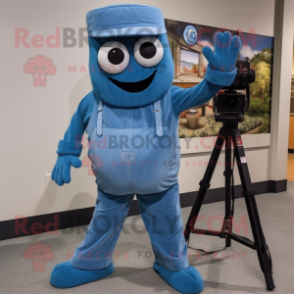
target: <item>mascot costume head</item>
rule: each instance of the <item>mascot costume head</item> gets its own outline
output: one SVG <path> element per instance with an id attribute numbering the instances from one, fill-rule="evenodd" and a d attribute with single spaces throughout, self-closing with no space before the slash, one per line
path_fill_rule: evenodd
<path id="1" fill-rule="evenodd" d="M 55 266 L 52 272 L 50 282 L 54 286 L 60 288 L 69 288 L 101 279 L 115 271 L 112 257 L 117 241 L 135 194 L 136 194 L 140 212 L 150 238 L 155 260 L 153 268 L 166 283 L 181 293 L 200 293 L 205 285 L 198 270 L 189 265 L 187 246 L 184 239 L 179 196 L 178 176 L 180 157 L 178 130 L 178 117 L 182 111 L 206 103 L 224 86 L 231 86 L 236 74 L 235 64 L 241 44 L 237 36 L 232 37 L 230 32 L 216 33 L 214 52 L 208 47 L 203 47 L 203 53 L 209 62 L 203 81 L 192 88 L 184 89 L 172 85 L 174 74 L 174 66 L 162 13 L 158 8 L 142 5 L 125 4 L 109 6 L 91 11 L 87 14 L 87 24 L 90 51 L 89 70 L 93 90 L 82 99 L 57 150 L 58 158 L 52 173 L 52 179 L 60 186 L 71 181 L 70 172 L 71 166 L 78 168 L 83 164 L 79 158 L 83 147 L 81 140 L 85 130 L 89 136 L 88 157 L 91 162 L 91 169 L 96 178 L 98 193 L 95 209 L 84 239 L 75 251 L 70 261 L 64 262 Z"/>
<path id="2" fill-rule="evenodd" d="M 117 5 L 91 11 L 87 15 L 87 24 L 89 37 L 90 57 L 90 65 L 91 79 L 95 96 L 105 102 L 118 107 L 138 107 L 150 104 L 160 99 L 168 90 L 172 83 L 174 67 L 167 36 L 163 16 L 160 10 L 154 7 L 135 5 Z"/>

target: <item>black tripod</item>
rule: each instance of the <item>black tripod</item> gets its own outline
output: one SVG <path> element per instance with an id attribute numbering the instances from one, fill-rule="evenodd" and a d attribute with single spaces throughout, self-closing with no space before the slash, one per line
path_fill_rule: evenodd
<path id="1" fill-rule="evenodd" d="M 231 240 L 234 240 L 257 251 L 260 265 L 265 277 L 267 290 L 272 290 L 275 288 L 272 275 L 272 265 L 270 252 L 265 240 L 258 212 L 255 196 L 255 192 L 252 188 L 250 176 L 241 137 L 238 127 L 238 122 L 243 121 L 243 116 L 216 116 L 216 121 L 222 121 L 223 125 L 220 131 L 204 176 L 200 183 L 200 188 L 185 228 L 185 239 L 188 244 L 190 233 L 203 234 L 214 236 L 218 236 L 226 239 L 226 247 L 231 246 Z M 222 147 L 225 142 L 225 159 L 226 165 L 224 173 L 225 179 L 225 190 L 226 194 L 225 201 L 225 217 L 222 229 L 221 231 L 204 230 L 195 228 L 196 219 L 199 214 L 206 193 L 210 186 L 210 182 L 214 172 Z M 234 153 L 242 185 L 243 193 L 245 200 L 251 225 L 254 238 L 254 242 L 244 237 L 236 235 L 232 231 L 232 213 L 231 209 L 232 205 L 231 182 L 232 172 L 232 161 L 231 150 L 233 144 Z"/>

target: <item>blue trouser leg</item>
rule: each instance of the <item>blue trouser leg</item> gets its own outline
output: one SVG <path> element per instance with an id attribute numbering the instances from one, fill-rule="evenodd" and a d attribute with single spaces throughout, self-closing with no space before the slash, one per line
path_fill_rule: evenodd
<path id="1" fill-rule="evenodd" d="M 108 194 L 99 189 L 98 190 L 98 194 L 97 201 L 91 222 L 90 222 L 83 241 L 75 251 L 70 261 L 71 265 L 77 268 L 84 269 L 100 269 L 108 267 L 112 261 L 112 255 L 119 236 L 121 232 L 123 225 L 133 199 L 133 194 L 121 196 L 117 196 Z"/>
<path id="2" fill-rule="evenodd" d="M 178 183 L 161 193 L 143 195 L 137 195 L 139 206 L 143 220 L 150 236 L 152 246 L 155 256 L 155 261 L 153 267 L 156 272 L 170 285 L 176 290 L 185 294 L 193 294 L 201 292 L 204 286 L 204 282 L 199 272 L 193 267 L 189 265 L 187 250 L 187 246 L 185 242 L 183 231 L 183 226 L 179 198 L 179 192 Z"/>
<path id="3" fill-rule="evenodd" d="M 187 268 L 189 264 L 187 253 L 187 247 L 183 233 L 183 227 L 179 197 L 179 188 L 177 183 L 167 190 L 156 194 L 137 195 L 138 203 L 143 220 L 150 237 L 155 259 L 158 264 L 171 271 L 179 271 Z"/>
<path id="4" fill-rule="evenodd" d="M 68 288 L 95 281 L 111 274 L 114 270 L 112 259 L 112 255 L 118 238 L 122 229 L 126 217 L 133 199 L 133 195 L 118 196 L 110 195 L 98 188 L 98 194 L 97 201 L 92 219 L 89 225 L 83 241 L 77 249 L 70 261 L 65 262 L 58 264 L 53 268 L 50 279 L 50 284 L 58 288 Z"/>

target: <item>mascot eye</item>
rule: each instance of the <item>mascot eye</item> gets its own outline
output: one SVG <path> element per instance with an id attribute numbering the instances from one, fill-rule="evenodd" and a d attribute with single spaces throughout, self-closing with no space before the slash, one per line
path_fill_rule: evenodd
<path id="1" fill-rule="evenodd" d="M 164 53 L 164 49 L 162 44 L 159 39 L 153 36 L 147 36 L 141 38 L 135 43 L 134 50 L 134 56 L 136 60 L 141 66 L 146 67 L 153 67 L 157 65 L 162 60 Z"/>
<path id="2" fill-rule="evenodd" d="M 104 71 L 110 74 L 117 74 L 123 72 L 127 67 L 129 63 L 130 58 L 129 53 L 126 47 L 126 46 L 119 42 L 115 41 L 109 41 L 102 45 L 98 52 L 98 54 L 97 59 L 100 66 Z"/>

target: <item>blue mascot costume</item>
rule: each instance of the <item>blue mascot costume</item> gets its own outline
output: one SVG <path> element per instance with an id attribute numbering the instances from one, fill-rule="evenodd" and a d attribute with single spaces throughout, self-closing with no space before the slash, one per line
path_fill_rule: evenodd
<path id="1" fill-rule="evenodd" d="M 88 154 L 98 187 L 98 196 L 93 216 L 83 241 L 74 253 L 70 261 L 61 263 L 55 266 L 52 272 L 50 281 L 53 286 L 60 288 L 69 288 L 100 279 L 111 274 L 114 270 L 111 254 L 115 247 L 134 196 L 136 194 L 141 215 L 149 235 L 155 257 L 154 269 L 171 287 L 182 293 L 200 293 L 205 285 L 198 271 L 189 265 L 186 243 L 184 239 L 179 196 L 178 174 L 180 158 L 178 131 L 178 118 L 180 113 L 185 110 L 207 102 L 224 86 L 230 86 L 236 75 L 235 64 L 241 43 L 239 37 L 233 36 L 228 32 L 222 33 L 218 32 L 215 36 L 215 52 L 208 47 L 203 47 L 203 52 L 209 62 L 204 80 L 196 86 L 188 89 L 172 86 L 174 67 L 162 13 L 158 8 L 147 6 L 127 4 L 110 6 L 90 11 L 86 16 L 90 51 L 89 70 L 93 89 L 80 103 L 62 140 L 58 144 L 58 158 L 51 177 L 59 185 L 70 182 L 70 166 L 77 168 L 81 166 L 80 154 L 82 149 L 81 138 L 85 130 L 88 134 L 89 148 Z"/>

